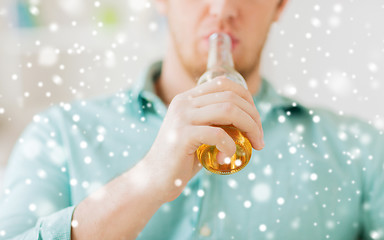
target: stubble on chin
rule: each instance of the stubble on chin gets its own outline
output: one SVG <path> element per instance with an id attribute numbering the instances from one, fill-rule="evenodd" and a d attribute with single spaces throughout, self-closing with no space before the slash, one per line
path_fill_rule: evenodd
<path id="1" fill-rule="evenodd" d="M 248 59 L 237 59 L 239 60 L 234 59 L 235 67 L 235 69 L 245 78 L 246 82 L 247 80 L 250 76 L 254 75 L 255 71 L 258 72 L 259 70 L 260 61 L 261 55 L 261 50 L 255 49 L 254 51 L 256 52 L 255 55 L 249 56 L 251 55 L 248 55 Z M 242 57 L 237 57 L 240 58 Z"/>
<path id="2" fill-rule="evenodd" d="M 189 75 L 191 79 L 195 81 L 197 83 L 199 77 L 206 71 L 207 53 L 205 57 L 203 55 L 198 53 L 196 46 L 190 46 L 188 47 L 183 45 L 174 32 L 171 31 L 172 39 L 172 44 L 178 60 L 183 69 L 187 75 Z"/>
<path id="3" fill-rule="evenodd" d="M 200 77 L 206 70 L 206 66 L 207 58 L 203 56 L 199 56 L 195 51 L 195 54 L 191 54 L 188 56 L 183 55 L 179 53 L 178 52 L 181 63 L 185 70 L 191 78 L 192 79 L 197 83 L 197 82 Z"/>

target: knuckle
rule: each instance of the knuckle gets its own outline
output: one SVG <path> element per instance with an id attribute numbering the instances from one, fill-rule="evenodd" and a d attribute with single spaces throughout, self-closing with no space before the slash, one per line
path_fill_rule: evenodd
<path id="1" fill-rule="evenodd" d="M 232 100 L 234 100 L 236 98 L 236 94 L 232 91 L 225 91 L 225 93 L 224 93 L 227 99 Z"/>
<path id="2" fill-rule="evenodd" d="M 245 96 L 246 100 L 247 100 L 252 104 L 254 105 L 254 102 L 252 94 L 247 90 L 245 89 L 242 90 L 245 91 Z"/>
<path id="3" fill-rule="evenodd" d="M 182 94 L 179 94 L 175 96 L 171 101 L 171 104 L 170 102 L 169 108 L 178 110 L 185 107 L 187 103 L 187 102 Z"/>
<path id="4" fill-rule="evenodd" d="M 228 103 L 224 103 L 222 107 L 224 111 L 226 114 L 230 114 L 234 112 L 236 107 L 235 106 L 233 103 L 227 102 Z"/>
<path id="5" fill-rule="evenodd" d="M 179 94 L 177 95 L 173 98 L 171 102 L 175 103 L 173 104 L 178 103 L 182 101 L 182 94 Z"/>
<path id="6" fill-rule="evenodd" d="M 214 134 L 215 138 L 219 138 L 221 139 L 225 137 L 225 133 L 226 134 L 224 130 L 218 127 L 215 127 L 213 130 L 213 136 Z"/>
<path id="7" fill-rule="evenodd" d="M 188 99 L 189 102 L 191 107 L 193 108 L 197 108 L 201 106 L 202 104 L 202 103 L 195 99 L 189 98 L 191 99 Z"/>

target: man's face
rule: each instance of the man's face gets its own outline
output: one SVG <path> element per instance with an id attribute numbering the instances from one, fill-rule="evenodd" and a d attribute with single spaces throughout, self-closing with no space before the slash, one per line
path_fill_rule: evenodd
<path id="1" fill-rule="evenodd" d="M 258 69 L 261 52 L 268 34 L 270 26 L 279 16 L 284 4 L 280 4 L 280 0 L 159 0 L 163 13 L 167 15 L 168 20 L 171 40 L 171 46 L 177 55 L 178 59 L 189 74 L 193 77 L 197 78 L 205 71 L 208 52 L 208 39 L 210 34 L 214 32 L 226 32 L 231 36 L 233 45 L 232 52 L 236 68 L 245 78 Z"/>

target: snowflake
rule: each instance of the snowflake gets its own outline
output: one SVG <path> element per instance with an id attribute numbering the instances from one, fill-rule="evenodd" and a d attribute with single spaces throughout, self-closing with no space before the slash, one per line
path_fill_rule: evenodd
<path id="1" fill-rule="evenodd" d="M 281 197 L 280 196 L 277 200 L 278 205 L 284 205 L 285 201 L 285 199 Z"/>
<path id="2" fill-rule="evenodd" d="M 228 182 L 228 186 L 234 189 L 238 187 L 238 185 L 237 181 L 233 179 L 229 179 Z"/>
<path id="3" fill-rule="evenodd" d="M 250 208 L 252 205 L 251 201 L 247 200 L 246 201 L 245 200 L 243 204 L 245 208 Z"/>
<path id="4" fill-rule="evenodd" d="M 88 142 L 82 141 L 80 143 L 80 148 L 84 149 L 87 148 L 88 144 L 86 143 Z"/>
<path id="5" fill-rule="evenodd" d="M 90 164 L 92 161 L 91 157 L 87 156 L 84 158 L 85 165 L 86 164 Z"/>
<path id="6" fill-rule="evenodd" d="M 200 189 L 197 191 L 197 195 L 200 197 L 203 197 L 205 193 L 204 190 Z"/>
<path id="7" fill-rule="evenodd" d="M 175 186 L 180 187 L 182 184 L 182 180 L 180 179 L 176 179 L 174 182 Z"/>
<path id="8" fill-rule="evenodd" d="M 31 203 L 28 208 L 30 208 L 28 209 L 32 212 L 36 211 L 37 207 L 34 203 Z"/>
<path id="9" fill-rule="evenodd" d="M 264 175 L 269 176 L 273 173 L 273 171 L 270 165 L 267 165 L 263 170 Z"/>
<path id="10" fill-rule="evenodd" d="M 310 176 L 310 178 L 312 181 L 316 181 L 318 179 L 318 175 L 316 173 L 312 173 Z"/>
<path id="11" fill-rule="evenodd" d="M 265 232 L 267 230 L 267 226 L 265 224 L 261 224 L 260 226 L 259 224 L 259 231 L 261 232 Z"/>
<path id="12" fill-rule="evenodd" d="M 258 183 L 260 184 L 256 184 L 252 189 L 251 194 L 255 201 L 260 202 L 265 202 L 269 200 L 271 196 L 271 189 L 269 185 L 265 183 Z"/>
<path id="13" fill-rule="evenodd" d="M 41 66 L 45 66 L 47 67 L 52 66 L 56 64 L 58 60 L 58 56 L 55 49 L 53 47 L 47 46 L 40 49 L 38 57 L 38 64 Z"/>
<path id="14" fill-rule="evenodd" d="M 226 213 L 222 211 L 221 210 L 218 214 L 219 219 L 224 219 L 226 217 Z"/>
<path id="15" fill-rule="evenodd" d="M 248 175 L 248 179 L 252 181 L 255 180 L 256 176 L 255 173 L 249 173 Z"/>

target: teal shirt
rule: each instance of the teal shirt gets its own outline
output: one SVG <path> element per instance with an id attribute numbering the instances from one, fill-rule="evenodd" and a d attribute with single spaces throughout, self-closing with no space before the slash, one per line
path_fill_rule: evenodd
<path id="1" fill-rule="evenodd" d="M 228 176 L 214 175 L 203 169 L 193 177 L 177 200 L 164 204 L 155 214 L 137 238 L 146 240 L 215 239 L 359 239 L 384 239 L 384 194 L 383 153 L 384 141 L 382 133 L 365 123 L 350 117 L 342 117 L 320 109 L 310 109 L 290 99 L 278 95 L 267 81 L 263 80 L 261 89 L 253 99 L 260 113 L 265 135 L 265 148 L 260 151 L 253 150 L 251 162 L 241 171 Z M 153 143 L 168 109 L 155 94 L 153 82 L 160 75 L 161 63 L 154 63 L 131 89 L 111 96 L 52 107 L 43 113 L 34 117 L 34 121 L 28 126 L 18 141 L 9 160 L 4 181 L 5 187 L 0 207 L 0 240 L 19 236 L 15 239 L 70 239 L 71 217 L 75 206 L 92 192 L 132 167 L 143 158 Z"/>

